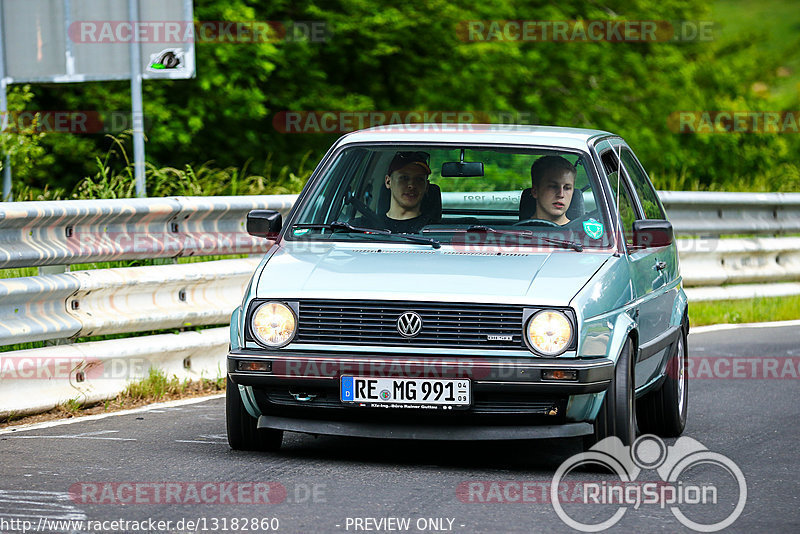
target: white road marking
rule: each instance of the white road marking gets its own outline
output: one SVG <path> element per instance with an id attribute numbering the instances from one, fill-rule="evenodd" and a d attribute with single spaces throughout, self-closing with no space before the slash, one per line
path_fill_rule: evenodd
<path id="1" fill-rule="evenodd" d="M 0 430 L 0 435 L 13 434 L 21 432 L 72 424 L 76 423 L 103 419 L 109 417 L 120 416 L 153 411 L 163 408 L 172 408 L 199 403 L 214 399 L 223 398 L 225 393 L 214 395 L 187 399 L 183 399 L 150 405 L 133 409 L 73 418 L 64 420 L 52 421 L 10 427 Z"/>
<path id="2" fill-rule="evenodd" d="M 200 437 L 205 439 L 223 441 L 227 441 L 227 435 L 225 434 L 216 434 L 212 435 L 200 435 Z"/>
<path id="3" fill-rule="evenodd" d="M 0 490 L 0 518 L 31 518 L 35 519 L 44 518 L 58 520 L 87 520 L 86 514 L 73 503 L 69 493 L 27 490 Z M 28 514 L 19 512 L 37 512 Z M 25 505 L 33 506 L 27 508 Z"/>
<path id="4" fill-rule="evenodd" d="M 134 438 L 126 438 L 106 437 L 92 436 L 70 435 L 18 435 L 20 436 L 12 435 L 5 439 L 82 439 L 99 440 L 122 441 L 138 441 Z"/>
<path id="5" fill-rule="evenodd" d="M 690 328 L 690 334 L 700 334 L 710 332 L 744 328 L 770 328 L 777 327 L 800 326 L 800 320 L 793 320 L 789 321 L 778 321 L 772 322 L 752 323 L 730 324 L 723 324 L 694 327 Z"/>

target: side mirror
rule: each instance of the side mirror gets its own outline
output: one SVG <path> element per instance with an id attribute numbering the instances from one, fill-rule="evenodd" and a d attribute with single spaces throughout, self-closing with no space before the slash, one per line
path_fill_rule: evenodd
<path id="1" fill-rule="evenodd" d="M 252 210 L 247 215 L 246 227 L 249 235 L 256 237 L 261 237 L 274 239 L 280 231 L 282 227 L 282 216 L 278 211 L 270 210 Z"/>
<path id="2" fill-rule="evenodd" d="M 484 167 L 482 162 L 465 162 L 446 162 L 442 164 L 441 177 L 477 177 L 484 176 Z"/>
<path id="3" fill-rule="evenodd" d="M 632 226 L 634 246 L 645 248 L 668 246 L 674 242 L 673 227 L 669 221 L 661 219 L 654 219 L 652 220 L 638 220 L 634 221 Z"/>

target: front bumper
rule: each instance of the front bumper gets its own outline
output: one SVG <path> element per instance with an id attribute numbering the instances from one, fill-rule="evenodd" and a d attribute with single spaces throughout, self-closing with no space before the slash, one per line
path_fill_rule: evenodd
<path id="1" fill-rule="evenodd" d="M 583 416 L 567 415 L 572 401 L 606 391 L 613 376 L 614 362 L 607 359 L 476 358 L 445 355 L 423 356 L 377 353 L 360 354 L 354 353 L 321 354 L 296 351 L 269 351 L 240 349 L 228 354 L 228 374 L 235 384 L 248 387 L 262 427 L 315 433 L 370 436 L 375 432 L 385 436 L 387 420 L 397 436 L 435 435 L 442 432 L 453 435 L 473 425 L 494 426 L 494 430 L 481 430 L 488 435 L 515 435 L 529 438 L 531 426 L 539 426 L 535 433 L 549 435 L 543 426 L 583 422 Z M 411 410 L 393 406 L 358 407 L 339 401 L 340 379 L 344 375 L 363 377 L 442 378 L 471 379 L 472 399 L 468 408 L 453 410 Z M 241 371 L 240 362 L 257 362 L 268 367 L 268 371 Z M 570 380 L 545 379 L 543 371 L 565 371 Z M 559 435 L 579 435 L 586 429 L 562 428 Z M 465 434 L 475 435 L 474 429 Z"/>
<path id="2" fill-rule="evenodd" d="M 337 387 L 341 375 L 370 377 L 445 378 L 467 378 L 471 380 L 476 391 L 512 390 L 520 392 L 572 395 L 604 392 L 609 385 L 614 371 L 614 362 L 604 358 L 587 359 L 529 358 L 488 358 L 448 356 L 408 356 L 385 354 L 362 354 L 342 353 L 321 355 L 287 351 L 266 352 L 261 350 L 240 349 L 227 355 L 228 374 L 235 384 L 257 388 L 279 386 Z M 239 371 L 239 361 L 270 362 L 270 371 Z M 574 371 L 574 380 L 555 380 L 543 378 L 542 372 L 547 370 Z"/>
<path id="3" fill-rule="evenodd" d="M 593 433 L 593 425 L 589 423 L 575 423 L 548 425 L 469 425 L 449 426 L 416 424 L 405 424 L 353 421 L 333 421 L 263 415 L 258 419 L 258 428 L 280 430 L 314 434 L 389 439 L 440 440 L 462 440 L 466 441 L 564 438 L 587 435 Z"/>

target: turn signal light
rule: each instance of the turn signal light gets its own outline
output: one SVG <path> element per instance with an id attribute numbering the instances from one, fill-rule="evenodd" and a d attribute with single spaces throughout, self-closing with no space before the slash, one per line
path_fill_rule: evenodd
<path id="1" fill-rule="evenodd" d="M 237 369 L 240 371 L 250 371 L 267 372 L 271 372 L 271 361 L 250 361 L 240 360 L 238 362 Z"/>
<path id="2" fill-rule="evenodd" d="M 542 379 L 547 380 L 577 380 L 577 370 L 542 370 Z"/>

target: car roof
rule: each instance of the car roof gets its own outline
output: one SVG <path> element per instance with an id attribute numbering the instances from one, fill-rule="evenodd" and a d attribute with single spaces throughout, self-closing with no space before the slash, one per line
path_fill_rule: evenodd
<path id="1" fill-rule="evenodd" d="M 593 138 L 615 135 L 601 130 L 548 126 L 493 124 L 450 124 L 420 123 L 418 124 L 400 124 L 374 127 L 349 133 L 341 138 L 337 144 L 398 142 L 403 143 L 441 143 L 527 145 L 579 149 L 585 150 Z"/>

